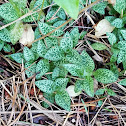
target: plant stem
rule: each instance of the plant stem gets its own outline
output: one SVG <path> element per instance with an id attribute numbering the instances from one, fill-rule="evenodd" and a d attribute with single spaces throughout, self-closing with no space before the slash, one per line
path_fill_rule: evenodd
<path id="1" fill-rule="evenodd" d="M 45 15 L 43 11 L 44 0 L 43 0 L 40 12 L 39 13 L 38 22 L 40 20 L 41 14 Z"/>
<path id="2" fill-rule="evenodd" d="M 9 1 L 17 13 L 20 18 L 21 14 L 21 13 L 19 9 L 15 4 L 13 1 L 14 0 L 9 0 Z"/>

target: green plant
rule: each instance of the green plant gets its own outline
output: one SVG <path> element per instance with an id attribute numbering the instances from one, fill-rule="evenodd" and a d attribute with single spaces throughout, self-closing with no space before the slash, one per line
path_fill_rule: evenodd
<path id="1" fill-rule="evenodd" d="M 39 2 L 40 3 L 42 2 L 39 0 L 35 1 L 37 2 L 31 1 L 30 6 L 31 7 L 27 8 L 27 0 L 19 0 L 21 1 L 13 0 L 9 0 L 9 2 L 7 3 L 3 3 L 5 4 L 0 5 L 0 17 L 2 17 L 2 21 L 5 25 L 17 19 L 26 14 L 32 10 L 32 15 L 26 17 L 20 21 L 18 21 L 15 23 L 6 28 L 4 28 L 4 29 L 0 31 L 0 39 L 4 41 L 11 42 L 12 44 L 16 44 L 16 42 L 20 39 L 22 35 L 24 30 L 24 26 L 23 23 L 28 22 L 33 22 L 38 20 L 39 14 L 38 12 L 35 12 Z M 44 7 L 46 7 L 50 4 L 45 0 L 43 8 Z M 45 17 L 44 16 L 42 13 L 41 18 Z"/>
<path id="2" fill-rule="evenodd" d="M 49 36 L 37 41 L 38 42 L 33 43 L 31 48 L 25 47 L 23 49 L 23 53 L 17 53 L 9 55 L 18 63 L 24 63 L 25 68 L 25 72 L 28 78 L 35 76 L 36 81 L 35 82 L 36 86 L 43 92 L 46 99 L 53 103 L 55 102 L 61 107 L 69 111 L 70 111 L 70 103 L 71 105 L 70 97 L 66 91 L 67 83 L 71 84 L 71 82 L 74 78 L 75 84 L 75 92 L 79 92 L 83 90 L 91 97 L 94 97 L 94 94 L 98 95 L 102 95 L 106 90 L 109 95 L 113 96 L 114 92 L 108 88 L 102 89 L 97 90 L 95 94 L 94 89 L 94 79 L 101 83 L 105 84 L 112 83 L 118 80 L 118 71 L 116 66 L 111 64 L 116 62 L 119 63 L 123 62 L 123 65 L 126 67 L 125 57 L 126 39 L 125 37 L 126 31 L 124 27 L 125 21 L 125 16 L 117 18 L 113 16 L 109 16 L 105 17 L 114 27 L 116 27 L 113 33 L 107 33 L 108 39 L 111 46 L 111 50 L 109 50 L 107 46 L 102 43 L 95 43 L 91 44 L 92 48 L 96 50 L 106 50 L 111 51 L 112 55 L 110 65 L 110 71 L 108 67 L 95 69 L 95 65 L 93 60 L 85 50 L 78 52 L 75 47 L 78 43 L 78 39 L 83 39 L 87 32 L 82 31 L 80 35 L 78 28 L 74 28 L 69 32 L 64 33 L 65 25 L 51 33 Z M 22 34 L 24 30 L 24 23 L 38 21 L 38 24 L 36 28 L 34 33 L 35 39 L 41 38 L 43 34 L 46 35 L 57 27 L 63 24 L 69 18 L 62 9 L 63 7 L 72 18 L 77 18 L 78 11 L 82 9 L 86 4 L 86 0 L 81 0 L 80 3 L 76 0 L 72 4 L 65 0 L 63 0 L 67 2 L 59 1 L 55 0 L 56 3 L 62 7 L 62 8 L 56 5 L 51 7 L 51 10 L 46 15 L 41 15 L 37 12 L 32 15 L 25 18 L 21 21 L 18 21 L 14 24 L 0 31 L 0 39 L 2 40 L 1 45 L 2 49 L 5 43 L 2 41 L 8 42 L 12 42 L 14 45 L 20 39 Z M 6 24 L 15 20 L 19 18 L 30 11 L 26 7 L 27 2 L 25 0 L 16 7 L 17 1 L 10 0 L 10 3 L 6 3 L 0 6 L 0 15 L 5 23 Z M 38 0 L 35 2 L 31 1 L 29 8 L 31 11 L 34 7 L 34 12 L 39 9 L 46 8 L 52 1 L 43 0 Z M 105 8 L 110 5 L 105 1 L 100 3 L 96 5 L 91 9 L 91 14 L 96 12 L 100 14 L 105 14 Z M 120 7 L 119 9 L 116 4 L 112 9 L 120 13 Z M 74 9 L 70 6 L 75 6 L 75 16 L 71 11 Z M 50 107 L 45 102 L 41 103 L 46 107 Z M 120 84 L 124 85 L 122 81 Z M 9 13 L 6 12 L 10 9 Z M 90 1 L 94 3 L 94 0 Z M 38 19 L 40 15 L 40 21 Z M 46 79 L 41 79 L 44 77 Z M 45 22 L 42 20 L 45 19 Z M 6 17 L 9 16 L 9 18 Z"/>
<path id="3" fill-rule="evenodd" d="M 74 28 L 70 33 L 66 32 L 61 40 L 57 38 L 54 39 L 53 36 L 59 36 L 64 33 L 63 32 L 57 31 L 52 34 L 52 37 L 47 37 L 43 40 L 45 41 L 40 40 L 37 42 L 32 44 L 32 48 L 30 50 L 28 47 L 24 47 L 23 54 L 21 53 L 16 53 L 11 55 L 12 58 L 19 63 L 23 63 L 21 62 L 24 61 L 26 72 L 27 77 L 31 77 L 36 74 L 36 80 L 35 84 L 39 89 L 47 94 L 50 94 L 49 97 L 51 96 L 55 97 L 55 100 L 58 105 L 65 109 L 69 111 L 70 109 L 70 98 L 68 94 L 65 90 L 67 85 L 70 81 L 71 77 L 69 75 L 70 73 L 73 77 L 74 76 L 78 77 L 75 84 L 75 92 L 77 92 L 83 90 L 90 96 L 93 97 L 94 95 L 94 82 L 93 77 L 94 75 L 95 79 L 102 83 L 106 84 L 107 83 L 111 83 L 116 81 L 118 77 L 116 77 L 114 73 L 110 70 L 106 69 L 99 69 L 95 71 L 94 72 L 95 66 L 95 65 L 92 59 L 84 49 L 80 55 L 74 48 L 79 39 L 79 32 L 77 28 Z M 48 33 L 50 30 L 50 26 L 44 23 L 40 22 L 38 24 L 40 31 L 44 34 Z M 45 80 L 41 80 L 43 75 L 47 78 Z M 37 36 L 41 34 L 37 32 L 36 32 L 35 36 Z M 34 62 L 39 58 L 40 59 L 38 62 Z M 50 39 L 55 41 L 50 41 Z M 73 34 L 74 32 L 75 36 Z M 36 30 L 38 29 L 37 27 Z"/>
<path id="4" fill-rule="evenodd" d="M 113 92 L 113 90 L 106 88 L 104 89 L 100 89 L 95 92 L 96 95 L 103 95 L 105 91 L 109 94 L 107 95 L 114 96 L 116 95 L 115 92 Z"/>
<path id="5" fill-rule="evenodd" d="M 86 6 L 86 2 L 83 0 L 79 2 L 79 0 L 76 0 L 72 1 L 72 5 L 70 1 L 56 1 L 56 0 L 54 1 L 64 9 L 57 7 L 57 5 L 53 6 L 46 16 L 46 18 L 44 14 L 45 13 L 40 14 L 39 12 L 36 12 L 36 10 L 41 9 L 45 9 L 50 3 L 51 5 L 51 1 L 45 0 L 44 1 L 44 4 L 43 1 L 43 0 L 31 1 L 30 4 L 29 8 L 25 7 L 27 6 L 27 0 L 22 0 L 17 4 L 17 0 L 10 0 L 9 3 L 5 3 L 0 6 L 0 16 L 2 17 L 2 21 L 5 25 L 11 22 L 32 11 L 33 14 L 24 18 L 25 19 L 20 20 L 6 28 L 0 31 L 0 39 L 4 41 L 11 42 L 12 44 L 16 44 L 21 37 L 23 33 L 24 29 L 25 31 L 23 23 L 27 22 L 33 22 L 38 20 L 39 19 L 41 20 L 45 18 L 47 25 L 48 24 L 53 26 L 52 31 L 53 29 L 53 28 L 57 27 L 64 23 L 67 18 L 69 18 L 65 13 L 63 9 L 66 10 L 70 16 L 74 18 L 74 19 L 77 18 L 78 12 Z M 93 10 L 99 12 L 101 11 L 97 11 L 97 9 L 98 7 L 94 7 L 97 8 Z M 65 25 L 60 29 L 63 30 L 65 26 Z M 44 33 L 47 34 L 48 32 Z M 42 4 L 42 2 L 43 3 L 43 7 Z M 104 9 L 101 10 L 104 11 Z M 72 12 L 75 11 L 74 13 Z M 50 29 L 49 32 L 51 31 Z"/>
<path id="6" fill-rule="evenodd" d="M 0 41 L 0 52 L 2 49 L 6 52 L 11 52 L 11 46 L 8 44 L 2 41 Z"/>
<path id="7" fill-rule="evenodd" d="M 107 33 L 108 39 L 111 46 L 111 50 L 112 54 L 110 61 L 111 62 L 113 63 L 117 61 L 117 64 L 122 63 L 123 63 L 123 68 L 126 69 L 126 56 L 125 58 L 126 52 L 125 53 L 126 45 L 125 47 L 126 41 L 126 37 L 125 39 L 126 33 L 126 28 L 124 26 L 126 23 L 123 19 L 125 18 L 125 16 L 117 18 L 113 16 L 107 16 L 106 18 L 114 27 L 115 25 L 115 28 L 113 32 L 111 33 Z M 118 11 L 118 9 L 116 8 L 114 9 L 117 9 L 117 13 Z"/>
<path id="8" fill-rule="evenodd" d="M 110 11 L 109 12 L 110 16 L 106 16 L 105 19 L 107 19 L 111 24 L 111 25 L 115 27 L 113 32 L 111 33 L 109 32 L 105 34 L 108 36 L 108 40 L 110 44 L 111 47 L 110 50 L 104 45 L 101 45 L 101 43 L 96 43 L 92 44 L 92 47 L 96 50 L 103 50 L 107 49 L 110 52 L 111 56 L 109 64 L 111 70 L 117 78 L 121 75 L 118 70 L 117 66 L 115 65 L 117 61 L 117 65 L 118 64 L 122 63 L 124 71 L 126 70 L 126 59 L 125 54 L 126 56 L 125 50 L 126 40 L 125 35 L 126 37 L 126 30 L 125 26 L 126 22 L 125 23 L 126 19 L 125 13 L 126 9 L 126 1 L 124 0 L 119 1 L 117 0 L 114 6 L 110 5 L 107 5 L 110 7 Z M 96 95 L 103 95 L 105 91 L 110 95 L 113 96 L 116 94 L 110 89 L 106 88 L 104 89 L 100 89 L 95 92 Z M 124 79 L 120 81 L 119 80 L 118 84 L 126 86 L 125 85 L 125 79 Z M 102 72 L 101 74 L 100 70 L 96 70 L 101 75 L 102 77 Z M 97 79 L 100 83 L 100 80 L 99 75 Z M 120 16 L 118 17 L 115 16 L 118 15 L 120 14 Z M 122 14 L 122 11 L 124 11 L 124 14 Z M 108 77 L 108 80 L 110 83 L 111 79 L 110 81 Z M 103 78 L 102 81 L 104 80 Z M 112 73 L 111 74 L 112 76 Z"/>
<path id="9" fill-rule="evenodd" d="M 66 0 L 54 0 L 57 4 L 63 8 L 68 14 L 70 14 L 71 17 L 75 19 L 77 18 L 79 11 L 79 0 L 68 0 L 70 1 Z"/>

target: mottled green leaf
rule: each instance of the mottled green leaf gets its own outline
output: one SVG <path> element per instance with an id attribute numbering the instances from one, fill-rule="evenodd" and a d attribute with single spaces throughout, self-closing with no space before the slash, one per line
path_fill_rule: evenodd
<path id="1" fill-rule="evenodd" d="M 117 64 L 118 64 L 124 61 L 125 59 L 126 51 L 124 50 L 120 50 L 119 55 L 118 53 Z"/>
<path id="2" fill-rule="evenodd" d="M 11 0 L 15 3 L 15 6 L 16 4 L 19 9 L 24 9 L 25 8 L 27 4 L 27 0 Z"/>
<path id="3" fill-rule="evenodd" d="M 56 16 L 57 16 L 63 20 L 67 19 L 66 18 L 66 14 L 64 10 L 65 9 L 59 8 L 61 9 L 57 12 Z"/>
<path id="4" fill-rule="evenodd" d="M 66 52 L 71 49 L 73 48 L 73 42 L 69 33 L 70 32 L 66 32 L 62 39 L 61 38 L 60 45 L 61 49 L 65 50 L 63 51 Z"/>
<path id="5" fill-rule="evenodd" d="M 101 100 L 99 101 L 98 102 L 98 106 L 101 107 L 103 103 L 103 101 Z"/>
<path id="6" fill-rule="evenodd" d="M 53 62 L 55 66 L 59 67 L 63 65 L 62 64 L 70 63 L 65 59 L 67 58 L 63 57 L 61 60 L 57 61 L 55 61 Z"/>
<path id="7" fill-rule="evenodd" d="M 35 58 L 33 53 L 32 50 L 31 51 L 28 47 L 24 47 L 23 53 L 24 57 L 25 60 L 28 61 L 34 61 Z"/>
<path id="8" fill-rule="evenodd" d="M 109 43 L 112 45 L 116 43 L 117 42 L 117 38 L 116 38 L 115 34 L 108 32 L 107 34 Z"/>
<path id="9" fill-rule="evenodd" d="M 82 31 L 79 36 L 79 40 L 80 38 L 82 40 L 85 36 L 87 33 L 87 31 Z"/>
<path id="10" fill-rule="evenodd" d="M 59 67 L 55 67 L 52 74 L 52 80 L 55 80 L 58 76 L 59 78 L 60 71 Z"/>
<path id="11" fill-rule="evenodd" d="M 0 52 L 4 46 L 4 42 L 2 41 L 0 41 Z"/>
<path id="12" fill-rule="evenodd" d="M 84 90 L 89 96 L 93 97 L 94 95 L 94 83 L 93 79 L 89 76 L 87 77 L 85 77 L 84 80 L 77 80 L 75 84 L 75 92 L 80 92 L 78 91 Z"/>
<path id="13" fill-rule="evenodd" d="M 117 83 L 124 86 L 126 86 L 126 79 L 122 79 L 122 80 Z"/>
<path id="14" fill-rule="evenodd" d="M 82 57 L 81 56 L 76 50 L 72 49 L 66 56 L 66 60 L 70 62 L 71 63 L 76 64 L 80 64 L 82 61 Z"/>
<path id="15" fill-rule="evenodd" d="M 69 73 L 68 72 L 65 68 L 61 66 L 60 69 L 59 76 L 62 77 L 67 77 L 65 76 Z"/>
<path id="16" fill-rule="evenodd" d="M 125 60 L 122 61 L 123 67 L 125 71 L 126 69 L 126 57 L 125 55 Z"/>
<path id="17" fill-rule="evenodd" d="M 44 40 L 45 43 L 47 48 L 49 49 L 50 48 L 54 46 L 58 46 L 58 42 L 57 38 L 46 37 Z"/>
<path id="18" fill-rule="evenodd" d="M 122 50 L 126 50 L 126 41 L 122 40 L 124 41 L 119 41 L 118 44 L 118 48 Z"/>
<path id="19" fill-rule="evenodd" d="M 106 88 L 105 88 L 108 94 L 108 95 L 113 96 L 117 95 L 116 94 L 113 90 Z"/>
<path id="20" fill-rule="evenodd" d="M 3 50 L 6 52 L 10 52 L 11 50 L 11 46 L 9 44 L 5 43 L 4 44 Z"/>
<path id="21" fill-rule="evenodd" d="M 39 27 L 36 27 L 34 34 L 35 35 L 35 39 L 37 39 L 41 37 L 41 34 L 39 30 Z"/>
<path id="22" fill-rule="evenodd" d="M 52 24 L 58 21 L 58 20 L 61 20 L 55 14 L 56 13 L 56 10 L 52 10 L 47 13 L 46 17 L 45 17 L 45 19 L 48 24 Z M 55 15 L 55 16 L 54 16 Z"/>
<path id="23" fill-rule="evenodd" d="M 75 84 L 75 90 L 74 88 L 76 94 L 77 91 L 78 92 L 82 91 L 83 89 L 84 80 L 77 80 Z"/>
<path id="24" fill-rule="evenodd" d="M 16 42 L 20 39 L 22 35 L 24 30 L 23 23 L 20 21 L 16 22 L 16 23 L 14 27 L 10 32 L 10 39 L 12 43 L 12 44 L 16 44 Z"/>
<path id="25" fill-rule="evenodd" d="M 51 48 L 50 48 L 45 55 L 44 58 L 49 60 L 56 61 L 60 60 L 64 57 L 64 53 L 63 52 L 60 48 L 61 47 L 56 46 Z"/>
<path id="26" fill-rule="evenodd" d="M 117 28 L 122 28 L 124 26 L 123 21 L 121 18 L 116 18 L 111 24 Z"/>
<path id="27" fill-rule="evenodd" d="M 93 71 L 95 67 L 94 61 L 93 60 L 84 49 L 81 54 L 83 62 L 82 60 L 82 62 L 83 66 L 90 71 Z"/>
<path id="28" fill-rule="evenodd" d="M 58 105 L 64 109 L 68 111 L 70 111 L 70 103 L 71 105 L 69 94 L 65 91 L 61 91 L 63 92 L 58 92 L 55 96 L 55 100 Z"/>
<path id="29" fill-rule="evenodd" d="M 79 36 L 79 31 L 77 27 L 76 27 L 73 29 L 72 30 L 70 33 L 70 35 L 73 41 L 73 47 L 74 47 L 78 44 Z"/>
<path id="30" fill-rule="evenodd" d="M 61 91 L 66 89 L 67 84 L 69 80 L 68 78 L 57 78 L 54 83 L 55 83 L 55 90 L 57 91 L 61 90 Z"/>
<path id="31" fill-rule="evenodd" d="M 11 57 L 18 63 L 22 63 L 23 58 L 23 54 L 21 53 L 14 53 L 16 54 L 11 54 Z"/>
<path id="32" fill-rule="evenodd" d="M 45 35 L 50 32 L 50 28 L 48 24 L 40 22 L 37 24 L 39 24 L 39 28 L 41 31 L 43 35 Z"/>
<path id="33" fill-rule="evenodd" d="M 116 2 L 114 6 L 114 8 L 117 12 L 121 14 L 123 8 L 123 11 L 126 7 L 126 0 L 116 0 Z"/>
<path id="34" fill-rule="evenodd" d="M 34 14 L 28 16 L 23 19 L 23 22 L 33 22 L 37 20 L 38 20 L 39 14 L 37 11 L 36 13 L 32 13 Z M 27 8 L 23 10 L 24 14 L 26 14 L 30 12 L 32 10 L 28 10 Z M 44 17 L 44 15 L 40 15 L 42 16 L 40 18 Z M 34 11 L 33 10 L 33 12 L 34 12 Z"/>
<path id="35" fill-rule="evenodd" d="M 0 6 L 0 16 L 6 20 L 11 21 L 13 21 L 19 18 L 16 12 L 13 7 L 10 3 L 5 3 L 1 5 Z"/>
<path id="36" fill-rule="evenodd" d="M 126 29 L 124 30 L 120 30 L 121 33 L 124 39 L 126 40 Z"/>
<path id="37" fill-rule="evenodd" d="M 107 4 L 106 0 L 105 2 L 102 2 L 93 6 L 92 9 L 98 13 L 103 14 L 105 14 L 105 9 L 107 5 Z"/>
<path id="38" fill-rule="evenodd" d="M 66 22 L 63 20 L 61 20 L 56 22 L 52 25 L 55 27 L 58 27 L 64 23 Z M 65 25 L 64 25 L 59 29 L 63 30 L 66 26 L 66 23 Z"/>
<path id="39" fill-rule="evenodd" d="M 35 4 L 34 3 L 34 8 L 36 8 L 36 10 L 41 9 L 43 1 L 43 0 L 37 0 Z M 47 0 L 44 0 L 44 1 L 43 8 L 47 7 L 49 4 Z"/>
<path id="40" fill-rule="evenodd" d="M 124 17 L 122 19 L 124 24 L 126 24 L 126 14 L 122 16 Z"/>
<path id="41" fill-rule="evenodd" d="M 116 62 L 117 60 L 118 55 L 120 50 L 119 49 L 115 49 L 111 48 L 111 50 L 113 53 L 111 57 L 110 62 Z"/>
<path id="42" fill-rule="evenodd" d="M 114 73 L 117 78 L 118 78 L 119 74 L 118 66 L 116 66 L 116 65 L 112 63 L 110 66 L 110 70 Z"/>
<path id="43" fill-rule="evenodd" d="M 81 3 L 79 3 L 79 11 L 81 11 L 84 7 L 85 6 Z"/>
<path id="44" fill-rule="evenodd" d="M 96 50 L 103 50 L 107 49 L 107 46 L 105 44 L 99 43 L 94 43 L 90 45 L 92 46 L 92 48 Z"/>
<path id="45" fill-rule="evenodd" d="M 37 52 L 40 57 L 44 57 L 47 51 L 47 49 L 43 41 L 41 40 L 38 41 Z"/>
<path id="46" fill-rule="evenodd" d="M 30 62 L 26 62 L 25 64 L 25 68 L 28 70 L 25 70 L 25 72 L 28 78 L 34 75 L 36 71 L 36 63 Z"/>
<path id="47" fill-rule="evenodd" d="M 38 80 L 40 81 L 36 81 L 35 83 L 38 88 L 42 91 L 46 93 L 53 93 L 54 91 L 54 82 L 51 80 Z"/>
<path id="48" fill-rule="evenodd" d="M 29 7 L 29 9 L 33 9 L 34 7 L 34 5 L 36 1 L 35 0 L 31 0 Z"/>
<path id="49" fill-rule="evenodd" d="M 32 44 L 31 50 L 35 53 L 37 53 L 38 42 L 40 41 L 38 41 L 33 43 Z"/>
<path id="50" fill-rule="evenodd" d="M 1 30 L 0 31 L 0 39 L 4 41 L 8 42 L 12 41 L 10 39 L 10 32 L 5 28 Z"/>
<path id="51" fill-rule="evenodd" d="M 39 28 L 43 35 L 45 35 L 52 31 L 53 30 L 55 29 L 54 28 L 49 26 L 48 24 L 41 22 L 38 23 L 39 27 Z M 62 30 L 57 30 L 55 31 L 50 35 L 52 36 L 60 36 L 64 33 L 63 32 Z"/>
<path id="52" fill-rule="evenodd" d="M 111 23 L 117 18 L 113 16 L 106 16 L 105 19 L 107 20 Z"/>
<path id="53" fill-rule="evenodd" d="M 58 37 L 56 36 L 61 36 L 64 32 L 61 30 L 59 29 L 55 31 L 49 36 Z M 56 28 L 53 27 L 52 26 L 50 31 L 54 30 Z"/>
<path id="54" fill-rule="evenodd" d="M 111 83 L 117 81 L 118 78 L 117 78 L 113 72 L 107 69 L 99 68 L 101 69 L 97 69 L 94 73 L 94 76 L 97 81 L 100 82 L 104 84 Z"/>
<path id="55" fill-rule="evenodd" d="M 80 0 L 80 2 L 84 5 L 86 5 L 86 0 Z"/>
<path id="56" fill-rule="evenodd" d="M 54 98 L 55 95 L 53 94 L 43 93 L 43 97 L 47 100 L 52 103 L 54 103 L 55 96 Z M 43 103 L 42 101 L 42 106 L 46 108 L 50 107 L 49 106 L 45 101 Z"/>
<path id="57" fill-rule="evenodd" d="M 103 95 L 105 90 L 106 89 L 98 89 L 95 93 L 95 95 Z"/>
<path id="58" fill-rule="evenodd" d="M 30 49 L 33 53 L 35 58 L 34 61 L 38 59 L 39 57 L 39 55 L 31 49 Z"/>
<path id="59" fill-rule="evenodd" d="M 36 73 L 39 73 L 36 75 L 36 79 L 41 79 L 42 76 L 47 72 L 48 72 L 49 68 L 49 61 L 45 59 L 41 60 L 37 63 L 36 69 Z"/>
<path id="60" fill-rule="evenodd" d="M 124 29 L 123 28 L 121 29 L 117 29 L 117 34 L 116 35 L 120 41 L 123 41 L 124 39 L 120 31 L 120 30 Z"/>
<path id="61" fill-rule="evenodd" d="M 80 76 L 83 72 L 83 70 L 81 66 L 80 65 L 70 64 L 63 64 L 63 67 L 74 76 Z"/>
<path id="62" fill-rule="evenodd" d="M 48 12 L 45 19 L 47 23 L 51 24 L 50 23 L 52 24 L 56 22 L 62 20 L 60 19 L 65 20 L 66 19 L 66 15 L 63 9 L 61 7 L 59 10 L 59 7 L 53 7 L 52 6 L 51 11 Z"/>
<path id="63" fill-rule="evenodd" d="M 58 77 L 62 77 L 62 78 L 66 77 L 66 76 L 68 72 L 63 66 L 59 66 L 58 68 L 57 64 L 53 71 L 52 76 L 53 81 L 54 80 Z"/>

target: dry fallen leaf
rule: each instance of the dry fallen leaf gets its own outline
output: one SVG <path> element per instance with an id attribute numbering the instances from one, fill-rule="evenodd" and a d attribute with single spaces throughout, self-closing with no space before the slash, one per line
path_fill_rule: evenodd
<path id="1" fill-rule="evenodd" d="M 113 7 L 116 3 L 116 0 L 107 0 L 108 2 L 109 3 L 113 5 Z"/>
<path id="2" fill-rule="evenodd" d="M 118 119 L 118 115 L 110 115 L 109 117 L 112 119 L 116 119 L 117 120 Z"/>
<path id="3" fill-rule="evenodd" d="M 95 122 L 96 126 L 102 126 L 102 123 L 100 121 L 96 120 Z"/>
<path id="4" fill-rule="evenodd" d="M 93 56 L 93 57 L 96 61 L 101 62 L 103 62 L 103 58 L 99 56 L 99 57 L 96 55 Z"/>
<path id="5" fill-rule="evenodd" d="M 68 93 L 70 97 L 75 97 L 81 94 L 81 92 L 74 93 L 76 92 L 74 90 L 75 86 L 74 85 L 70 85 L 66 90 Z"/>
<path id="6" fill-rule="evenodd" d="M 103 19 L 96 25 L 95 30 L 95 36 L 98 38 L 103 35 L 107 33 L 108 32 L 112 32 L 113 31 L 115 27 L 110 24 L 110 22 L 109 22 L 105 19 Z"/>
<path id="7" fill-rule="evenodd" d="M 94 81 L 94 91 L 95 93 L 98 88 L 98 82 L 95 78 Z"/>
<path id="8" fill-rule="evenodd" d="M 34 32 L 31 26 L 32 25 L 26 24 L 24 26 L 24 31 L 20 40 L 18 41 L 25 46 L 31 47 L 29 46 L 31 46 L 33 41 L 34 41 Z"/>

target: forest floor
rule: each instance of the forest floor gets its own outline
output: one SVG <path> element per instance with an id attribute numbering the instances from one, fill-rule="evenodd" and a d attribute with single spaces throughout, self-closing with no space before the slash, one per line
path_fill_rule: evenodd
<path id="1" fill-rule="evenodd" d="M 108 87 L 113 90 L 116 94 L 115 96 L 111 96 L 106 92 L 100 98 L 99 96 L 91 97 L 89 96 L 83 91 L 79 96 L 71 98 L 71 111 L 69 112 L 61 108 L 55 103 L 50 103 L 47 99 L 43 97 L 43 92 L 38 89 L 35 84 L 35 77 L 27 78 L 25 73 L 25 69 L 23 64 L 16 63 L 16 62 L 6 57 L 6 55 L 12 54 L 14 52 L 7 52 L 3 50 L 0 53 L 0 125 L 5 126 L 40 126 L 44 125 L 49 126 L 87 126 L 85 125 L 92 126 L 122 126 L 126 125 L 126 87 L 118 84 L 116 82 L 105 85 L 101 84 L 94 80 L 94 88 L 95 92 L 98 89 Z M 69 32 L 72 28 L 78 27 L 80 33 L 85 30 L 87 33 L 82 40 L 79 40 L 75 50 L 81 51 L 85 49 L 94 61 L 96 68 L 106 67 L 106 65 L 110 60 L 110 54 L 108 50 L 101 50 L 95 51 L 97 50 L 92 49 L 90 45 L 84 43 L 85 40 L 88 40 L 92 42 L 99 41 L 105 44 L 105 45 L 109 45 L 105 35 L 100 38 L 96 38 L 94 34 L 94 28 L 96 24 L 108 14 L 107 9 L 104 15 L 101 15 L 95 12 L 94 15 L 91 15 L 90 10 L 88 12 L 80 16 L 77 20 L 73 22 L 72 26 L 66 25 L 65 30 Z M 14 48 L 15 52 L 22 52 L 23 46 L 18 43 L 14 45 L 9 43 L 10 46 Z M 50 108 L 45 108 L 41 106 L 42 100 L 49 104 Z M 120 72 L 122 69 L 122 64 L 119 64 L 118 69 Z M 97 54 L 102 59 L 102 63 L 99 58 L 98 60 Z M 88 19 L 87 16 L 89 13 L 90 17 Z M 51 6 L 49 6 L 48 10 L 44 11 L 47 12 Z"/>

